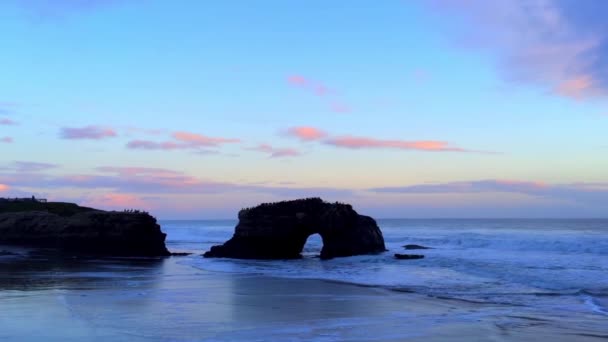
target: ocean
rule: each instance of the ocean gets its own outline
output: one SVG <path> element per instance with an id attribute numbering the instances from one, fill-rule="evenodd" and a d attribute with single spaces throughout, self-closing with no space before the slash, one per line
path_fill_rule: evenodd
<path id="1" fill-rule="evenodd" d="M 13 248 L 18 255 L 0 256 L 0 341 L 375 341 L 517 341 L 530 340 L 573 341 L 605 341 L 608 337 L 608 220 L 581 220 L 441 219 L 435 220 L 392 219 L 378 220 L 389 251 L 383 254 L 339 258 L 323 261 L 317 258 L 323 243 L 318 235 L 309 237 L 301 259 L 268 261 L 202 258 L 201 254 L 213 245 L 222 243 L 232 236 L 236 220 L 159 221 L 167 235 L 167 247 L 174 252 L 191 252 L 189 256 L 165 258 L 56 258 Z M 425 258 L 417 260 L 396 260 L 393 253 L 425 254 Z M 433 248 L 422 250 L 405 250 L 402 245 L 417 244 Z"/>
<path id="2" fill-rule="evenodd" d="M 322 261 L 317 258 L 323 244 L 319 235 L 309 237 L 301 260 L 267 261 L 195 258 L 186 262 L 193 267 L 209 271 L 248 274 L 305 279 L 321 279 L 363 285 L 376 286 L 445 298 L 452 298 L 483 302 L 533 306 L 574 313 L 589 312 L 608 316 L 608 220 L 508 219 L 386 219 L 377 221 L 383 232 L 388 252 L 378 255 L 359 256 Z M 168 249 L 173 250 L 202 252 L 229 239 L 237 221 L 164 221 L 161 226 L 168 235 Z M 422 254 L 426 257 L 420 260 L 396 260 L 393 253 Z M 424 250 L 404 250 L 405 244 L 416 244 L 433 248 Z"/>

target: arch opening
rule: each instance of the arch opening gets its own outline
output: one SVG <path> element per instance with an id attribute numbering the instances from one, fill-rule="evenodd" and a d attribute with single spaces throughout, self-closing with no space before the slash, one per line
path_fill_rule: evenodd
<path id="1" fill-rule="evenodd" d="M 319 233 L 313 233 L 307 237 L 301 252 L 302 257 L 306 258 L 319 257 L 324 244 L 323 243 L 323 239 Z"/>

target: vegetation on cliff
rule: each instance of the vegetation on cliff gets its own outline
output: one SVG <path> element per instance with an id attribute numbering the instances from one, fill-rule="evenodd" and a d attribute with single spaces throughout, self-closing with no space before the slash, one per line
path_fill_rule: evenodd
<path id="1" fill-rule="evenodd" d="M 166 234 L 162 232 L 155 218 L 146 212 L 132 210 L 119 212 L 115 211 L 105 211 L 81 206 L 71 203 L 51 202 L 47 203 L 33 200 L 22 201 L 0 201 L 0 244 L 55 248 L 68 253 L 107 255 L 112 256 L 165 256 L 170 254 L 165 245 Z"/>
<path id="2" fill-rule="evenodd" d="M 74 203 L 62 202 L 48 202 L 26 201 L 0 201 L 0 213 L 39 211 L 52 213 L 64 217 L 68 217 L 78 213 L 92 211 L 96 211 L 96 209 L 80 206 Z"/>

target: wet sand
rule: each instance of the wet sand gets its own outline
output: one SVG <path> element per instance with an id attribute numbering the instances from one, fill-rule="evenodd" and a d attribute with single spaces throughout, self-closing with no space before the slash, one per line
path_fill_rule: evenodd
<path id="1" fill-rule="evenodd" d="M 67 259 L 42 255 L 34 259 L 0 257 L 0 340 L 5 341 L 239 341 L 515 341 L 536 339 L 558 341 L 598 341 L 608 339 L 608 318 L 592 314 L 572 317 L 563 314 L 534 311 L 528 308 L 497 304 L 483 304 L 433 298 L 413 293 L 400 292 L 382 288 L 314 280 L 277 278 L 202 271 L 188 265 L 188 259 L 196 256 L 161 259 Z"/>

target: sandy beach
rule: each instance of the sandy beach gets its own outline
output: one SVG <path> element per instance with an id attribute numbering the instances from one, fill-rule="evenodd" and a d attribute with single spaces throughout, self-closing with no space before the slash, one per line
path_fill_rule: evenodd
<path id="1" fill-rule="evenodd" d="M 309 279 L 292 279 L 202 271 L 187 265 L 187 259 L 199 256 L 163 259 L 62 259 L 41 255 L 32 259 L 3 257 L 0 262 L 2 277 L 0 281 L 0 340 L 41 341 L 240 341 L 371 341 L 511 341 L 537 339 L 559 341 L 606 340 L 608 331 L 598 329 L 605 318 L 592 315 L 571 317 L 557 316 L 514 306 L 438 299 L 422 295 L 380 288 Z"/>

